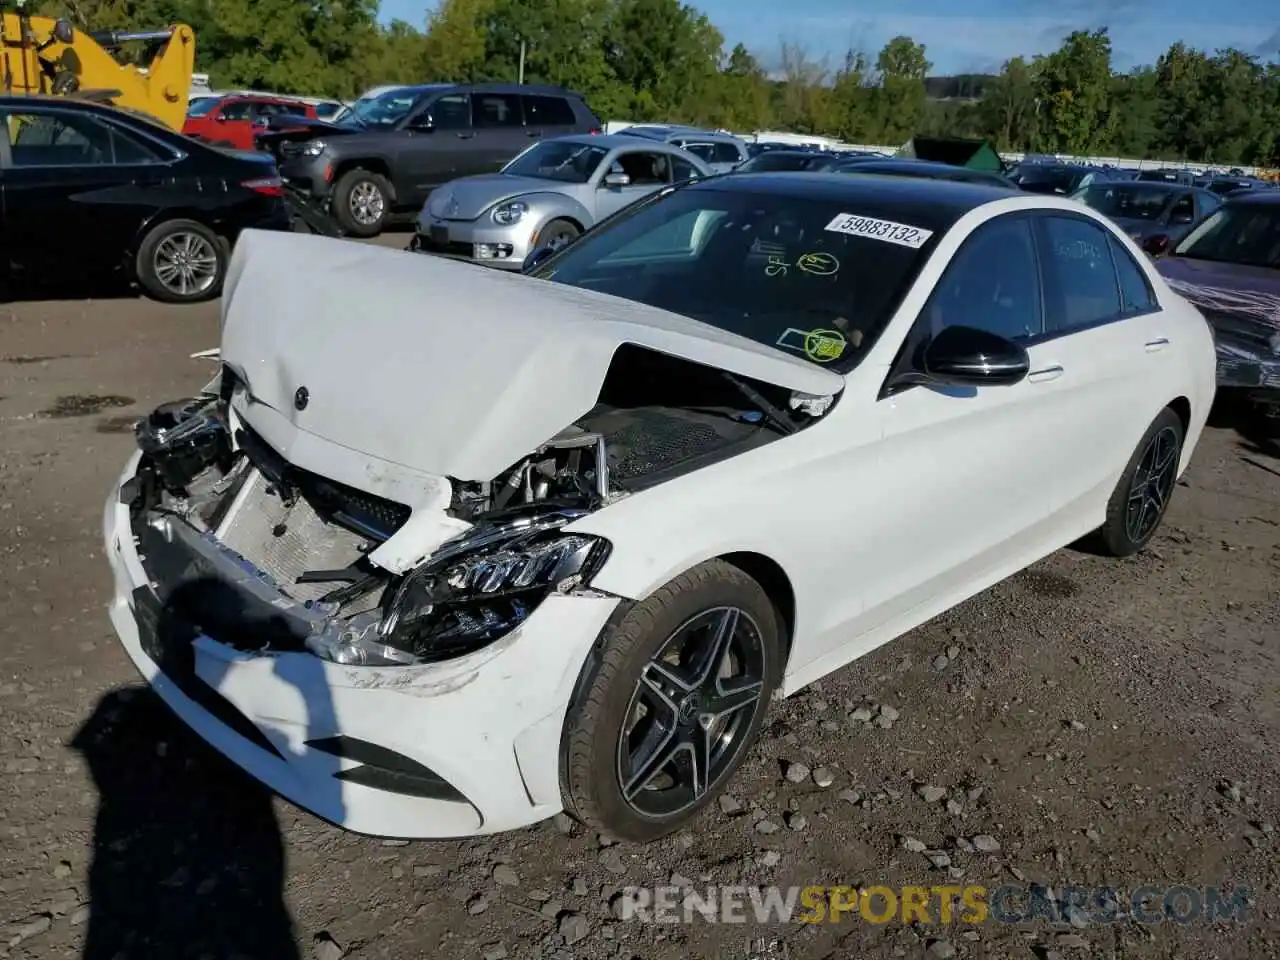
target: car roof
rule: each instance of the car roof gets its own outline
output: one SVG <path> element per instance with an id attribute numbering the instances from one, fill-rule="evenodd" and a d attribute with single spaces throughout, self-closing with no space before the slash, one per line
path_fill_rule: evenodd
<path id="1" fill-rule="evenodd" d="M 550 95 L 582 98 L 580 94 L 559 86 L 540 84 L 519 84 L 507 82 L 493 82 L 475 83 L 460 82 L 456 83 L 438 83 L 411 85 L 396 87 L 385 93 L 397 93 L 412 92 L 415 96 L 445 90 L 459 90 L 475 93 L 503 93 L 542 96 Z"/>
<path id="2" fill-rule="evenodd" d="M 547 139 L 542 142 L 568 142 L 601 147 L 606 150 L 611 150 L 616 148 L 647 149 L 652 146 L 662 147 L 673 153 L 683 153 L 679 149 L 663 141 L 645 139 L 649 142 L 638 142 L 638 138 L 621 134 L 601 134 L 593 135 L 585 134 L 571 134 Z"/>
<path id="3" fill-rule="evenodd" d="M 1224 205 L 1229 205 L 1233 207 L 1250 206 L 1273 206 L 1280 205 L 1280 190 L 1274 189 L 1259 189 L 1255 188 L 1244 191 L 1238 194 L 1233 193 Z"/>
<path id="4" fill-rule="evenodd" d="M 827 172 L 738 172 L 694 182 L 681 189 L 753 193 L 802 200 L 817 200 L 840 206 L 843 213 L 898 221 L 937 232 L 945 231 L 971 210 L 989 203 L 1010 200 L 1010 190 L 1001 187 L 954 181 L 855 173 L 837 176 Z"/>

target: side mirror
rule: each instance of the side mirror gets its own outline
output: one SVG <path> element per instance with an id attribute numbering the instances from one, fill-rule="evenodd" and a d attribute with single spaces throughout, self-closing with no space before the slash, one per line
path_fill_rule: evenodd
<path id="1" fill-rule="evenodd" d="M 64 19 L 58 19 L 54 25 L 52 33 L 54 39 L 63 44 L 69 45 L 73 43 L 75 34 L 72 26 L 70 22 Z"/>
<path id="2" fill-rule="evenodd" d="M 628 186 L 631 182 L 631 178 L 626 173 L 609 173 L 604 177 L 603 186 L 611 188 L 619 188 Z"/>
<path id="3" fill-rule="evenodd" d="M 999 335 L 972 327 L 953 326 L 945 328 L 925 344 L 921 357 L 922 369 L 910 382 L 948 386 L 1006 386 L 1021 382 L 1030 370 L 1030 358 L 1023 347 Z"/>
<path id="4" fill-rule="evenodd" d="M 1153 256 L 1159 256 L 1164 254 L 1169 248 L 1170 240 L 1168 236 L 1164 234 L 1154 234 L 1142 241 L 1141 246 L 1144 251 Z"/>

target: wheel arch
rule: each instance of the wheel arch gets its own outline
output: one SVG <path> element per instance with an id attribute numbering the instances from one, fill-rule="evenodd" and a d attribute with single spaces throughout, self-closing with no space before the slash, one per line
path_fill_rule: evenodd
<path id="1" fill-rule="evenodd" d="M 362 170 L 379 175 L 385 179 L 388 185 L 389 199 L 392 203 L 398 202 L 398 196 L 390 164 L 383 158 L 375 156 L 357 158 L 340 159 L 335 162 L 333 172 L 332 184 L 336 185 L 339 179 L 354 170 Z"/>
<path id="2" fill-rule="evenodd" d="M 1185 437 L 1190 428 L 1192 411 L 1190 400 L 1184 396 L 1178 396 L 1169 402 L 1166 407 L 1174 411 L 1180 419 Z"/>
<path id="3" fill-rule="evenodd" d="M 758 583 L 772 602 L 778 615 L 783 652 L 782 676 L 786 673 L 792 651 L 797 612 L 795 590 L 786 572 L 778 562 L 765 554 L 753 551 L 740 551 L 721 555 L 716 558 L 738 568 Z"/>

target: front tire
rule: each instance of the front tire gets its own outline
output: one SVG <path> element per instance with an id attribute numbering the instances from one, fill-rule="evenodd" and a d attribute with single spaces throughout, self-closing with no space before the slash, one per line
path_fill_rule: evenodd
<path id="1" fill-rule="evenodd" d="M 633 607 L 609 629 L 566 717 L 561 787 L 566 810 L 588 826 L 622 839 L 649 843 L 686 825 L 716 796 L 738 768 L 755 740 L 782 672 L 782 632 L 776 608 L 759 584 L 734 565 L 715 559 L 685 572 Z"/>
<path id="2" fill-rule="evenodd" d="M 539 237 L 539 246 L 548 246 L 555 251 L 575 241 L 582 233 L 581 229 L 574 223 L 566 219 L 560 218 L 550 221 L 542 230 Z"/>
<path id="3" fill-rule="evenodd" d="M 195 303 L 215 298 L 220 294 L 228 263 L 228 248 L 209 227 L 194 221 L 179 219 L 164 222 L 154 227 L 143 239 L 135 259 L 135 276 L 148 296 L 160 302 L 173 303 Z"/>
<path id="4" fill-rule="evenodd" d="M 1126 467 L 1108 503 L 1106 519 L 1095 535 L 1103 552 L 1114 557 L 1126 557 L 1141 551 L 1157 532 L 1176 484 L 1184 437 L 1182 421 L 1172 408 L 1164 408 L 1147 430 Z"/>
<path id="5" fill-rule="evenodd" d="M 361 168 L 349 171 L 341 176 L 334 185 L 332 199 L 333 214 L 348 235 L 363 238 L 376 237 L 383 231 L 390 213 L 391 186 L 385 177 Z"/>

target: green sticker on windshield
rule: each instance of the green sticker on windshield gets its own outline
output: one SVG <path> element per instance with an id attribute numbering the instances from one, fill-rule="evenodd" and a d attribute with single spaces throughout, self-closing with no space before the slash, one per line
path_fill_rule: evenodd
<path id="1" fill-rule="evenodd" d="M 829 363 L 841 358 L 848 345 L 848 341 L 841 331 L 832 329 L 804 330 L 789 327 L 776 342 L 777 346 L 803 353 L 811 360 L 818 363 Z"/>

